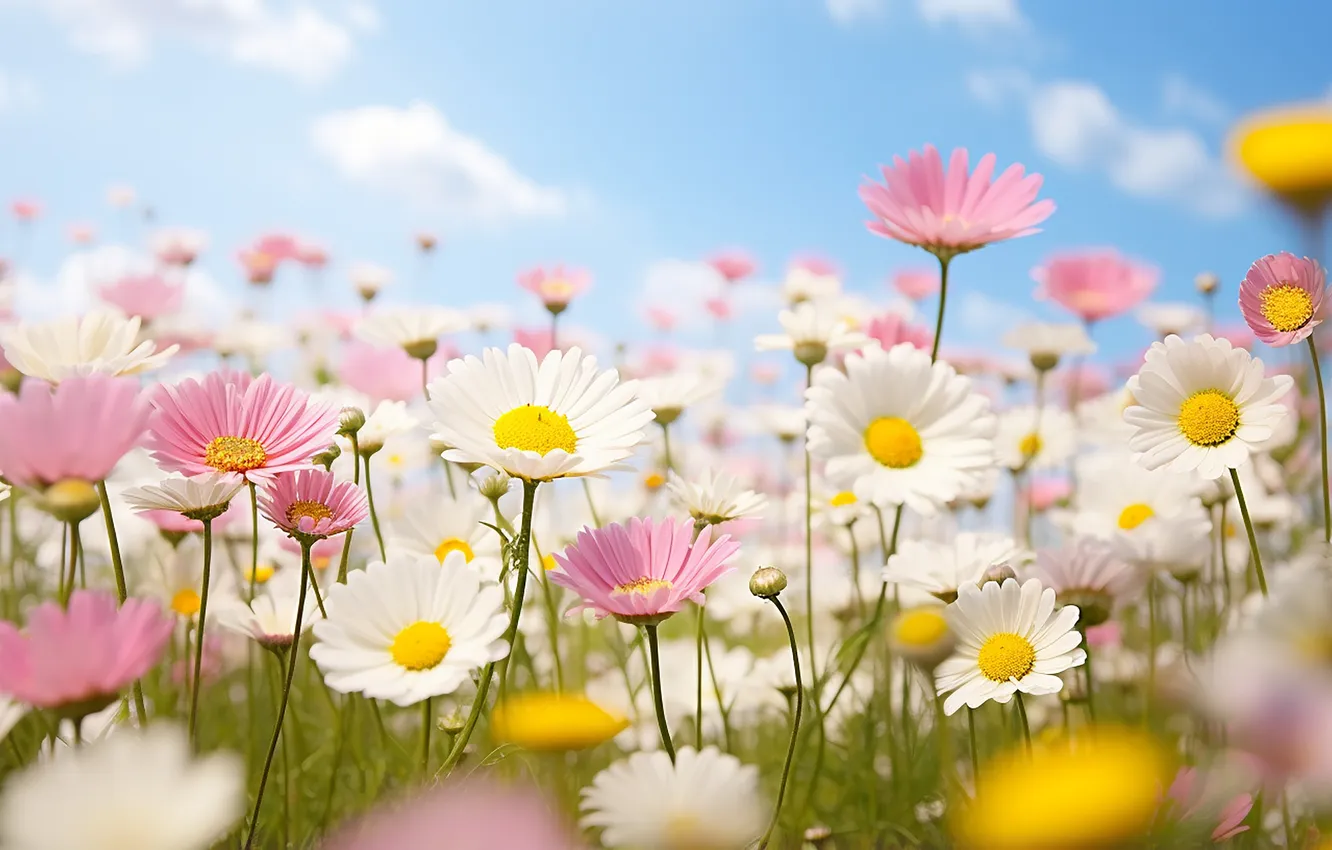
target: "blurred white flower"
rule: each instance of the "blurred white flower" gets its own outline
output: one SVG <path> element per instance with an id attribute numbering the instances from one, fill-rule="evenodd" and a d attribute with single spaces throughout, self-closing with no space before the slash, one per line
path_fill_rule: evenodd
<path id="1" fill-rule="evenodd" d="M 42 323 L 19 323 L 0 330 L 0 344 L 9 363 L 21 373 L 55 383 L 70 377 L 98 374 L 115 375 L 135 374 L 162 367 L 180 347 L 172 345 L 158 353 L 152 341 L 139 341 L 140 318 L 123 318 L 111 312 L 95 311 L 82 317 L 66 316 Z"/>

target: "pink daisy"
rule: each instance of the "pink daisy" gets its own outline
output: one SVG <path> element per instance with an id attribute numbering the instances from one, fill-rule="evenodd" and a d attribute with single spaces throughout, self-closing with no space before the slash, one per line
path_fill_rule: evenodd
<path id="1" fill-rule="evenodd" d="M 996 157 L 990 153 L 982 157 L 974 173 L 968 173 L 968 154 L 965 148 L 954 149 L 947 170 L 934 146 L 926 145 L 922 153 L 910 152 L 907 162 L 895 156 L 893 166 L 881 166 L 885 185 L 868 180 L 860 187 L 859 196 L 876 218 L 866 226 L 874 233 L 925 249 L 945 260 L 991 243 L 1040 232 L 1035 226 L 1047 219 L 1056 207 L 1052 200 L 1035 201 L 1043 180 L 1038 174 L 1024 176 L 1023 166 L 1014 164 L 992 183 Z"/>
<path id="2" fill-rule="evenodd" d="M 203 533 L 203 523 L 199 520 L 189 519 L 179 512 L 174 510 L 157 509 L 136 512 L 138 517 L 152 522 L 161 532 L 178 534 L 193 533 Z M 240 520 L 241 510 L 232 511 L 230 502 L 224 512 L 212 520 L 213 533 L 221 533 Z"/>
<path id="3" fill-rule="evenodd" d="M 1044 266 L 1033 269 L 1032 276 L 1038 283 L 1036 298 L 1051 299 L 1089 323 L 1121 314 L 1136 306 L 1150 295 L 1158 281 L 1158 269 L 1131 261 L 1112 249 L 1099 249 L 1054 256 Z"/>
<path id="4" fill-rule="evenodd" d="M 735 283 L 753 274 L 757 268 L 757 263 L 749 254 L 740 250 L 726 250 L 713 255 L 707 262 L 729 283 Z"/>
<path id="5" fill-rule="evenodd" d="M 867 335 L 878 342 L 886 350 L 900 343 L 909 343 L 918 349 L 929 351 L 933 340 L 933 334 L 929 329 L 912 324 L 898 314 L 890 312 L 872 319 L 867 329 Z"/>
<path id="6" fill-rule="evenodd" d="M 624 622 L 641 625 L 658 622 L 681 609 L 686 601 L 704 604 L 703 589 L 735 569 L 728 564 L 739 550 L 739 543 L 724 535 L 712 542 L 710 528 L 704 529 L 692 545 L 693 523 L 669 518 L 662 520 L 632 518 L 627 525 L 611 524 L 598 529 L 585 528 L 565 552 L 554 556 L 559 567 L 546 573 L 553 582 L 576 593 L 584 599 L 570 611 L 590 609 L 599 617 L 611 615 Z"/>
<path id="7" fill-rule="evenodd" d="M 836 263 L 826 257 L 814 254 L 801 254 L 792 258 L 788 264 L 788 272 L 800 270 L 817 277 L 840 277 L 840 270 Z"/>
<path id="8" fill-rule="evenodd" d="M 325 267 L 329 258 L 326 250 L 316 243 L 302 241 L 297 246 L 293 258 L 298 263 L 308 269 L 316 271 Z"/>
<path id="9" fill-rule="evenodd" d="M 724 321 L 730 319 L 732 315 L 732 308 L 730 302 L 724 297 L 719 296 L 715 297 L 710 297 L 705 300 L 704 305 L 709 314 L 719 321 Z"/>
<path id="10" fill-rule="evenodd" d="M 363 490 L 350 482 L 339 482 L 332 473 L 321 469 L 304 469 L 296 472 L 276 476 L 261 495 L 259 504 L 261 513 L 276 526 L 295 538 L 310 541 L 344 533 L 369 516 L 368 502 Z"/>
<path id="11" fill-rule="evenodd" d="M 339 409 L 327 403 L 316 403 L 289 384 L 278 383 L 266 374 L 252 381 L 231 372 L 213 372 L 200 381 L 186 379 L 175 385 L 161 385 L 152 397 L 154 412 L 148 423 L 148 446 L 160 468 L 190 476 L 217 470 L 242 476 L 251 481 L 306 467 L 311 457 L 331 445 L 338 427 Z"/>
<path id="12" fill-rule="evenodd" d="M 171 283 L 160 275 L 149 274 L 145 275 L 131 275 L 123 277 L 113 284 L 102 286 L 98 292 L 101 299 L 131 317 L 138 317 L 147 322 L 161 316 L 178 312 L 183 304 L 184 287 Z"/>
<path id="13" fill-rule="evenodd" d="M 246 274 L 248 282 L 255 285 L 267 285 L 271 282 L 279 263 L 279 259 L 269 254 L 255 250 L 242 250 L 237 253 L 237 258 Z"/>
<path id="14" fill-rule="evenodd" d="M 120 458 L 137 444 L 152 411 L 133 378 L 98 376 L 69 378 L 53 388 L 41 381 L 25 380 L 17 395 L 0 394 L 0 468 L 11 483 L 26 487 L 43 487 L 65 480 L 96 482 L 106 479 Z"/>
<path id="15" fill-rule="evenodd" d="M 1315 259 L 1297 257 L 1287 251 L 1279 254 L 1265 256 L 1254 262 L 1240 285 L 1239 306 L 1246 323 L 1260 341 L 1275 347 L 1285 346 L 1305 340 L 1321 322 L 1322 305 L 1327 291 L 1325 271 Z"/>
<path id="16" fill-rule="evenodd" d="M 519 274 L 518 282 L 521 287 L 537 295 L 549 312 L 557 314 L 567 308 L 569 302 L 575 297 L 583 293 L 590 287 L 591 279 L 590 273 L 585 270 L 561 265 L 556 265 L 548 269 L 537 267 Z"/>
<path id="17" fill-rule="evenodd" d="M 156 601 L 131 599 L 118 609 L 114 595 L 97 591 L 77 590 L 71 595 L 67 610 L 52 602 L 41 603 L 30 612 L 26 629 L 21 631 L 12 623 L 0 622 L 0 693 L 11 694 L 16 700 L 40 708 L 67 708 L 81 716 L 109 705 L 127 685 L 146 674 L 161 658 L 173 631 L 173 621 L 163 615 Z"/>
<path id="18" fill-rule="evenodd" d="M 301 248 L 300 241 L 293 235 L 282 233 L 269 233 L 260 236 L 253 245 L 254 251 L 267 255 L 277 262 L 289 260 L 294 260 L 299 256 Z"/>
<path id="19" fill-rule="evenodd" d="M 1241 793 L 1229 798 L 1217 811 L 1217 794 L 1209 785 L 1221 785 L 1216 782 L 1199 781 L 1199 770 L 1193 767 L 1183 767 L 1178 772 L 1167 792 L 1161 806 L 1162 810 L 1177 820 L 1191 820 L 1203 815 L 1213 815 L 1216 820 L 1216 825 L 1211 834 L 1211 840 L 1216 844 L 1249 830 L 1243 823 L 1254 805 L 1253 794 Z"/>
<path id="20" fill-rule="evenodd" d="M 338 377 L 347 386 L 370 397 L 371 401 L 409 401 L 421 393 L 421 363 L 414 359 L 399 347 L 381 347 L 358 341 L 353 341 L 345 346 L 338 368 Z"/>
<path id="21" fill-rule="evenodd" d="M 937 294 L 941 287 L 941 279 L 937 271 L 912 269 L 898 272 L 893 276 L 891 285 L 898 293 L 912 301 L 920 301 Z"/>

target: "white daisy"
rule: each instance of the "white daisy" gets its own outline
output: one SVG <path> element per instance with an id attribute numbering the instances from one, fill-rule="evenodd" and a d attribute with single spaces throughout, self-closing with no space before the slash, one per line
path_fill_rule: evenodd
<path id="1" fill-rule="evenodd" d="M 271 354 L 291 344 L 291 331 L 287 326 L 250 318 L 241 318 L 226 325 L 215 334 L 212 341 L 213 347 L 221 357 L 238 356 L 253 364 L 260 364 Z"/>
<path id="2" fill-rule="evenodd" d="M 1142 523 L 1133 533 L 1115 538 L 1114 543 L 1122 556 L 1147 568 L 1164 570 L 1181 580 L 1196 579 L 1211 552 L 1210 538 L 1212 529 L 1211 520 L 1205 515 L 1187 513 L 1179 516 L 1168 518 L 1152 518 Z"/>
<path id="3" fill-rule="evenodd" d="M 477 304 L 467 307 L 467 315 L 470 325 L 477 333 L 485 334 L 495 330 L 505 330 L 513 324 L 513 310 L 509 305 L 497 302 Z"/>
<path id="4" fill-rule="evenodd" d="M 1074 417 L 1061 408 L 1046 406 L 1039 410 L 1031 405 L 1011 409 L 999 415 L 995 441 L 995 450 L 999 463 L 1011 470 L 1030 469 L 1048 469 L 1062 467 L 1077 449 Z"/>
<path id="5" fill-rule="evenodd" d="M 1017 573 L 1033 559 L 1033 553 L 1020 547 L 1015 540 L 1002 534 L 963 532 L 944 542 L 917 540 L 902 540 L 883 570 L 883 581 L 925 591 L 945 602 L 955 601 L 962 587 L 976 585 L 993 566 L 1008 565 Z"/>
<path id="6" fill-rule="evenodd" d="M 1193 474 L 1146 469 L 1134 463 L 1126 452 L 1104 452 L 1080 458 L 1076 467 L 1078 483 L 1071 510 L 1051 512 L 1054 523 L 1074 536 L 1091 536 L 1106 540 L 1130 538 L 1143 523 L 1153 518 L 1171 519 L 1187 516 L 1205 517 L 1205 510 L 1198 494 L 1204 481 Z"/>
<path id="7" fill-rule="evenodd" d="M 1207 321 L 1205 313 L 1196 305 L 1185 303 L 1149 303 L 1142 304 L 1138 309 L 1136 315 L 1139 322 L 1158 336 L 1163 338 L 1171 334 L 1182 335 L 1194 334 L 1204 329 Z"/>
<path id="8" fill-rule="evenodd" d="M 487 464 L 516 478 L 534 481 L 593 475 L 619 467 L 643 438 L 643 428 L 654 418 L 646 404 L 636 397 L 633 383 L 621 383 L 616 370 L 598 370 L 595 357 L 586 356 L 578 349 L 550 352 L 539 364 L 533 351 L 514 343 L 506 351 L 489 347 L 480 359 L 472 355 L 448 363 L 448 374 L 430 383 L 430 407 L 436 418 L 434 437 L 451 447 L 442 454 L 447 461 Z"/>
<path id="9" fill-rule="evenodd" d="M 750 417 L 750 425 L 755 432 L 773 436 L 785 443 L 792 443 L 805 433 L 807 420 L 805 408 L 773 404 L 754 405 L 744 412 Z"/>
<path id="10" fill-rule="evenodd" d="M 245 482 L 240 477 L 223 473 L 211 472 L 193 476 L 171 475 L 157 484 L 135 487 L 125 491 L 122 496 L 132 509 L 138 512 L 157 510 L 174 511 L 192 519 L 214 518 L 225 510 Z"/>
<path id="11" fill-rule="evenodd" d="M 469 680 L 472 671 L 508 655 L 509 647 L 501 638 L 507 627 L 502 589 L 468 569 L 463 553 L 451 552 L 442 564 L 434 557 L 399 555 L 350 574 L 347 584 L 334 584 L 325 601 L 328 617 L 314 624 L 316 643 L 309 651 L 331 689 L 344 693 L 360 692 L 371 698 L 387 699 L 403 707 L 436 696 L 452 693 Z"/>
<path id="12" fill-rule="evenodd" d="M 349 268 L 349 278 L 354 288 L 362 299 L 367 303 L 373 300 L 383 288 L 392 282 L 392 272 L 383 267 L 368 263 L 358 263 Z"/>
<path id="13" fill-rule="evenodd" d="M 388 550 L 414 556 L 431 556 L 442 564 L 450 553 L 458 551 L 472 568 L 487 576 L 497 576 L 500 555 L 499 540 L 495 531 L 481 522 L 495 523 L 492 506 L 473 492 L 464 490 L 456 500 L 441 496 L 411 501 L 402 516 L 391 521 L 389 531 Z"/>
<path id="14" fill-rule="evenodd" d="M 697 521 L 714 525 L 743 517 L 758 517 L 766 505 L 766 496 L 746 488 L 736 477 L 709 467 L 696 477 L 687 480 L 673 472 L 669 473 L 668 487 L 676 502 Z"/>
<path id="15" fill-rule="evenodd" d="M 292 644 L 297 612 L 300 602 L 300 570 L 284 570 L 262 585 L 262 590 L 256 594 L 252 602 L 248 603 L 236 597 L 224 601 L 218 607 L 218 622 L 222 627 L 255 640 L 264 648 L 271 651 L 288 649 Z M 302 617 L 302 634 L 313 626 L 318 614 L 317 601 L 313 594 L 307 593 L 305 611 Z"/>
<path id="16" fill-rule="evenodd" d="M 1057 674 L 1086 662 L 1086 652 L 1078 647 L 1083 637 L 1074 628 L 1080 613 L 1076 606 L 1065 606 L 1055 613 L 1055 592 L 1034 578 L 1022 583 L 1010 578 L 1002 583 L 988 582 L 981 588 L 971 585 L 961 587 L 957 600 L 947 607 L 944 614 L 958 641 L 955 654 L 936 669 L 938 694 L 949 693 L 944 706 L 946 715 L 951 715 L 964 705 L 974 709 L 991 700 L 1004 705 L 1018 692 L 1036 695 L 1058 693 L 1064 684 Z"/>
<path id="17" fill-rule="evenodd" d="M 872 506 L 862 501 L 851 490 L 835 490 L 824 487 L 813 503 L 815 524 L 845 528 L 863 519 L 867 519 L 873 515 Z"/>
<path id="18" fill-rule="evenodd" d="M 1262 362 L 1225 340 L 1202 334 L 1187 342 L 1174 335 L 1152 345 L 1138 374 L 1128 380 L 1128 389 L 1137 403 L 1126 410 L 1123 419 L 1137 429 L 1129 441 L 1129 448 L 1140 453 L 1139 462 L 1149 469 L 1163 468 L 1175 471 L 1197 470 L 1204 478 L 1216 478 L 1237 467 L 1273 436 L 1274 428 L 1288 409 L 1277 401 L 1293 386 L 1293 378 L 1282 374 L 1265 379 Z"/>
<path id="19" fill-rule="evenodd" d="M 365 423 L 357 433 L 357 447 L 362 455 L 374 454 L 380 450 L 390 438 L 409 433 L 420 425 L 419 420 L 408 411 L 406 402 L 382 400 L 366 418 Z"/>
<path id="20" fill-rule="evenodd" d="M 603 769 L 582 792 L 582 827 L 602 829 L 601 842 L 605 847 L 644 850 L 739 850 L 758 838 L 763 829 L 766 811 L 759 793 L 757 769 L 711 747 L 698 751 L 686 746 L 678 751 L 675 765 L 664 752 L 638 752 Z"/>
<path id="21" fill-rule="evenodd" d="M 858 497 L 880 507 L 903 504 L 921 513 L 932 514 L 976 481 L 992 465 L 996 422 L 986 398 L 972 390 L 971 382 L 942 360 L 932 363 L 928 353 L 902 343 L 886 351 L 875 345 L 846 357 L 844 373 L 830 368 L 818 372 L 806 395 L 810 452 L 826 461 L 825 474 L 833 485 L 852 490 Z"/>
<path id="22" fill-rule="evenodd" d="M 841 291 L 841 282 L 836 274 L 816 272 L 802 266 L 794 266 L 788 272 L 781 285 L 783 298 L 788 304 L 795 305 L 807 302 L 819 302 L 836 297 Z"/>
<path id="23" fill-rule="evenodd" d="M 1025 352 L 1036 369 L 1043 371 L 1054 369 L 1062 357 L 1089 355 L 1095 353 L 1096 347 L 1081 324 L 1074 323 L 1054 324 L 1035 322 L 1019 324 L 1004 334 L 1001 341 L 1004 346 Z"/>
<path id="24" fill-rule="evenodd" d="M 0 845 L 17 850 L 176 850 L 205 850 L 224 837 L 241 816 L 245 802 L 243 765 L 236 755 L 219 752 L 195 759 L 183 729 L 160 723 L 145 731 L 127 730 L 29 768 L 8 780 L 0 807 Z"/>
<path id="25" fill-rule="evenodd" d="M 0 330 L 0 342 L 7 360 L 18 372 L 54 383 L 72 377 L 96 374 L 117 375 L 136 374 L 161 367 L 179 349 L 175 344 L 155 354 L 156 344 L 147 340 L 139 342 L 140 321 L 139 317 L 125 318 L 110 312 L 96 311 L 82 317 L 66 316 L 42 323 L 19 323 Z"/>
<path id="26" fill-rule="evenodd" d="M 1078 437 L 1085 444 L 1112 450 L 1123 450 L 1136 428 L 1124 421 L 1124 411 L 1136 402 L 1126 388 L 1117 389 L 1078 403 L 1076 411 Z"/>
<path id="27" fill-rule="evenodd" d="M 186 621 L 195 622 L 203 604 L 202 540 L 198 536 L 189 535 L 178 546 L 168 549 L 157 561 L 157 570 L 150 575 L 149 585 L 145 592 L 161 599 L 164 606 Z M 221 554 L 220 547 L 214 545 L 213 562 L 209 577 L 208 598 L 213 602 L 236 595 L 233 572 L 222 568 L 217 558 Z M 206 614 L 210 623 L 216 618 L 217 607 L 213 604 Z"/>
<path id="28" fill-rule="evenodd" d="M 759 335 L 754 339 L 757 351 L 780 350 L 791 350 L 802 364 L 818 364 L 830 353 L 849 351 L 863 347 L 869 342 L 868 337 L 852 328 L 845 318 L 824 306 L 811 302 L 803 302 L 790 309 L 781 311 L 779 318 L 784 333 Z"/>
<path id="29" fill-rule="evenodd" d="M 468 317 L 461 312 L 444 307 L 415 305 L 376 312 L 358 321 L 354 334 L 364 341 L 388 347 L 400 347 L 413 357 L 427 359 L 435 354 L 440 337 L 466 330 L 469 326 Z"/>
<path id="30" fill-rule="evenodd" d="M 653 412 L 658 423 L 664 426 L 673 423 L 688 408 L 720 392 L 723 383 L 708 374 L 695 371 L 682 371 L 669 374 L 644 378 L 636 382 L 636 394 Z"/>

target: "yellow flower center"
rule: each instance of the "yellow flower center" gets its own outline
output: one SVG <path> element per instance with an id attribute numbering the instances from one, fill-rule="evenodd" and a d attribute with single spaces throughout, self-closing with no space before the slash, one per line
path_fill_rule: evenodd
<path id="1" fill-rule="evenodd" d="M 1296 330 L 1304 326 L 1313 317 L 1313 305 L 1311 297 L 1305 290 L 1292 284 L 1284 283 L 1277 286 L 1266 288 L 1260 295 L 1260 310 L 1262 314 L 1277 331 L 1288 332 Z"/>
<path id="2" fill-rule="evenodd" d="M 1033 432 L 1023 437 L 1019 444 L 1019 448 L 1023 457 L 1029 459 L 1034 457 L 1041 451 L 1043 444 L 1042 440 L 1039 434 Z"/>
<path id="3" fill-rule="evenodd" d="M 496 705 L 491 716 L 490 732 L 495 739 L 519 745 L 529 750 L 548 751 L 577 750 L 595 746 L 612 738 L 629 726 L 626 718 L 610 713 L 584 696 L 567 694 L 532 693 L 510 697 Z"/>
<path id="4" fill-rule="evenodd" d="M 554 569 L 558 566 L 557 562 L 553 554 L 546 554 L 542 556 L 541 561 L 543 569 L 547 571 Z"/>
<path id="5" fill-rule="evenodd" d="M 434 551 L 435 555 L 441 564 L 444 562 L 448 554 L 452 552 L 460 552 L 464 555 L 466 562 L 471 562 L 476 555 L 468 542 L 458 538 L 449 538 L 444 540 L 438 545 Z"/>
<path id="6" fill-rule="evenodd" d="M 655 472 L 651 472 L 646 475 L 643 482 L 645 488 L 651 491 L 655 491 L 665 484 L 666 478 L 659 473 Z"/>
<path id="7" fill-rule="evenodd" d="M 917 463 L 923 455 L 923 447 L 920 435 L 912 425 L 904 419 L 897 417 L 880 417 L 871 422 L 864 432 L 864 443 L 869 454 L 882 465 L 895 469 L 908 468 Z"/>
<path id="8" fill-rule="evenodd" d="M 567 302 L 572 296 L 574 292 L 574 287 L 569 281 L 559 278 L 545 280 L 541 286 L 541 294 L 544 300 L 556 302 Z"/>
<path id="9" fill-rule="evenodd" d="M 1036 658 L 1034 647 L 1027 639 L 1014 633 L 1002 632 L 990 636 L 981 647 L 978 656 L 978 666 L 981 673 L 992 681 L 999 682 L 1006 682 L 1012 679 L 1021 679 L 1032 671 Z"/>
<path id="10" fill-rule="evenodd" d="M 286 516 L 288 523 L 296 526 L 302 518 L 308 518 L 316 522 L 326 519 L 332 519 L 334 515 L 332 509 L 320 502 L 305 500 L 295 500 L 287 509 Z"/>
<path id="11" fill-rule="evenodd" d="M 894 636 L 897 642 L 903 646 L 922 647 L 932 646 L 947 635 L 949 628 L 946 620 L 938 607 L 923 607 L 904 612 L 896 618 L 894 625 Z"/>
<path id="12" fill-rule="evenodd" d="M 830 499 L 829 504 L 833 507 L 841 507 L 855 504 L 858 500 L 854 493 L 847 491 L 843 491 L 836 494 Z"/>
<path id="13" fill-rule="evenodd" d="M 660 588 L 670 588 L 674 586 L 669 580 L 659 579 L 653 579 L 649 577 L 642 577 L 630 582 L 621 584 L 614 588 L 613 594 L 638 594 L 647 595 Z"/>
<path id="14" fill-rule="evenodd" d="M 401 630 L 395 638 L 390 648 L 390 653 L 394 662 L 405 669 L 416 671 L 432 669 L 441 663 L 451 648 L 451 639 L 446 629 L 437 622 L 427 621 L 418 621 Z"/>
<path id="15" fill-rule="evenodd" d="M 251 578 L 250 573 L 253 572 L 253 577 L 256 584 L 263 584 L 273 577 L 276 571 L 276 567 L 273 563 L 260 562 L 252 571 L 248 565 L 245 567 L 245 578 L 247 582 Z"/>
<path id="16" fill-rule="evenodd" d="M 1182 403 L 1178 418 L 1179 428 L 1184 437 L 1196 446 L 1213 447 L 1224 444 L 1234 436 L 1240 421 L 1239 408 L 1229 396 L 1216 389 L 1208 389 L 1195 392 Z"/>
<path id="17" fill-rule="evenodd" d="M 171 601 L 171 608 L 177 613 L 184 617 L 192 617 L 199 612 L 201 605 L 200 595 L 196 591 L 187 588 L 179 591 L 174 594 Z"/>
<path id="18" fill-rule="evenodd" d="M 513 409 L 502 415 L 494 422 L 493 435 L 497 445 L 501 448 L 516 448 L 523 451 L 532 451 L 544 456 L 553 450 L 560 449 L 571 454 L 575 452 L 577 445 L 577 436 L 568 423 L 567 417 L 542 405 L 526 405 Z"/>
<path id="19" fill-rule="evenodd" d="M 250 438 L 234 436 L 220 436 L 213 439 L 205 449 L 204 464 L 221 471 L 243 473 L 263 466 L 268 458 L 263 445 L 256 440 Z"/>
<path id="20" fill-rule="evenodd" d="M 1155 515 L 1154 510 L 1148 505 L 1144 503 L 1135 503 L 1129 505 L 1122 510 L 1118 518 L 1118 527 L 1122 530 L 1133 530 Z"/>

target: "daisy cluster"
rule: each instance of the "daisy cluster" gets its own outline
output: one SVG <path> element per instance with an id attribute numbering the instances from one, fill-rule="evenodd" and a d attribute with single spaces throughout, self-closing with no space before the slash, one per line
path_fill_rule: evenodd
<path id="1" fill-rule="evenodd" d="M 542 327 L 513 328 L 505 305 L 381 305 L 387 270 L 353 268 L 360 312 L 264 322 L 252 312 L 209 332 L 190 320 L 184 287 L 206 240 L 191 231 L 157 233 L 152 271 L 99 284 L 99 309 L 42 322 L 4 315 L 0 439 L 0 847 L 18 850 L 198 850 L 238 847 L 728 850 L 755 847 L 1195 847 L 1245 834 L 1259 846 L 1293 846 L 1326 825 L 1332 776 L 1332 531 L 1320 341 L 1327 280 L 1317 260 L 1283 252 L 1257 259 L 1237 287 L 1242 327 L 1216 325 L 1217 276 L 1199 276 L 1200 304 L 1151 304 L 1156 269 L 1109 249 L 1056 252 L 1034 272 L 1038 296 L 1070 314 L 1068 322 L 1008 328 L 1005 360 L 956 347 L 946 325 L 949 272 L 996 243 L 1033 235 L 1054 210 L 1038 174 L 926 145 L 860 187 L 872 234 L 918 248 L 933 264 L 897 273 L 888 309 L 843 291 L 836 266 L 817 257 L 794 260 L 779 288 L 785 306 L 743 351 L 622 345 L 609 369 L 586 330 L 564 324 L 593 286 L 590 272 L 562 264 L 521 272 L 516 283 L 546 311 Z M 329 260 L 318 245 L 271 233 L 238 255 L 252 296 Z M 756 260 L 732 250 L 707 260 L 716 287 L 703 306 L 724 340 L 741 286 L 755 287 Z M 1133 312 L 1157 340 L 1129 364 L 1095 362 L 1098 322 Z M 658 305 L 647 318 L 669 340 L 678 314 Z M 804 378 L 782 399 L 781 365 Z M 746 376 L 735 364 L 761 352 Z M 423 257 L 439 243 L 417 235 Z"/>

